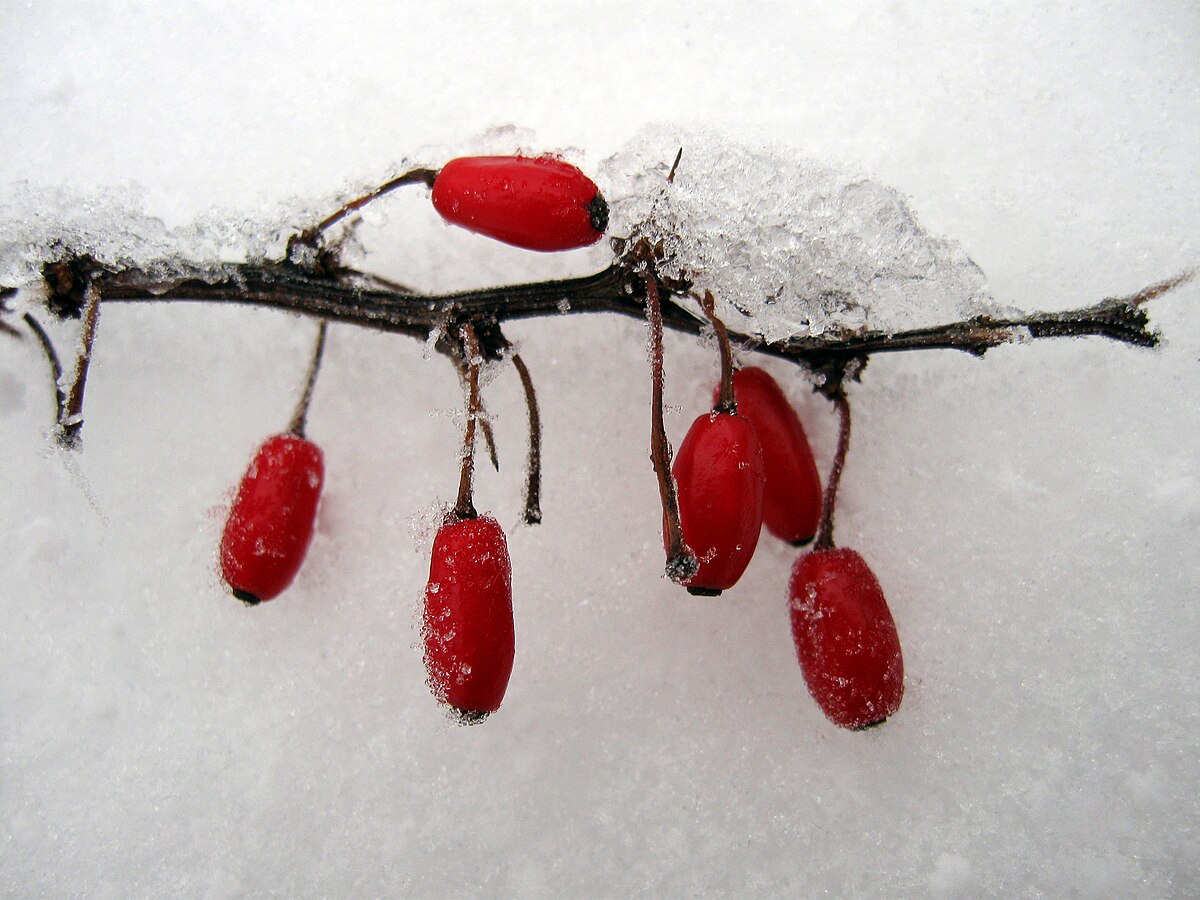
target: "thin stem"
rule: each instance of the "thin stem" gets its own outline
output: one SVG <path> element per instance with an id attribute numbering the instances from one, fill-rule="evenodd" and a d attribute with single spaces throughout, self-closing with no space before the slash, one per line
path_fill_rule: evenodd
<path id="1" fill-rule="evenodd" d="M 83 406 L 86 383 L 95 337 L 100 305 L 100 293 L 92 285 L 84 290 L 83 321 L 80 350 L 77 356 L 75 374 L 58 425 L 57 442 L 66 449 L 78 449 L 80 432 L 83 426 Z"/>
<path id="2" fill-rule="evenodd" d="M 489 461 L 492 465 L 494 470 L 498 472 L 499 470 L 498 458 L 492 426 L 487 417 L 486 410 L 481 408 L 481 416 L 479 420 L 479 427 L 484 440 L 485 447 Z"/>
<path id="3" fill-rule="evenodd" d="M 541 421 L 535 389 L 528 369 L 519 354 L 513 353 L 512 360 L 521 381 L 525 396 L 529 430 L 529 449 L 527 467 L 527 478 L 523 518 L 526 525 L 538 524 L 543 520 L 540 506 L 541 478 Z"/>
<path id="4" fill-rule="evenodd" d="M 833 548 L 833 521 L 838 487 L 849 445 L 851 426 L 850 406 L 844 388 L 839 386 L 832 396 L 832 400 L 839 414 L 839 434 L 837 447 L 823 498 L 822 514 L 813 546 L 814 551 L 828 550 Z"/>
<path id="5" fill-rule="evenodd" d="M 55 395 L 55 423 L 61 423 L 65 417 L 64 411 L 66 402 L 66 396 L 61 385 L 61 380 L 63 372 L 60 360 L 51 340 L 43 327 L 30 313 L 26 312 L 23 316 L 24 321 L 33 333 L 38 341 L 50 366 Z"/>
<path id="6" fill-rule="evenodd" d="M 495 470 L 499 471 L 498 457 L 492 427 L 488 419 L 486 410 L 480 402 L 480 415 L 478 419 L 478 424 L 483 437 L 489 460 Z M 453 360 L 460 377 L 465 383 L 469 377 L 469 369 L 467 364 L 460 355 L 455 355 Z"/>
<path id="7" fill-rule="evenodd" d="M 474 454 L 476 423 L 480 407 L 478 378 L 480 362 L 479 344 L 473 326 L 468 322 L 462 328 L 464 348 L 467 355 L 468 387 L 467 417 L 457 499 L 450 516 L 456 521 L 476 518 L 477 514 L 472 500 L 473 488 Z"/>
<path id="8" fill-rule="evenodd" d="M 306 420 L 316 381 L 322 360 L 326 340 L 328 321 L 323 318 L 319 323 L 315 345 L 308 369 L 305 386 L 300 400 L 287 430 L 298 437 L 305 437 Z"/>
<path id="9" fill-rule="evenodd" d="M 439 171 L 423 168 L 414 169 L 386 182 L 368 193 L 345 204 L 316 225 L 288 239 L 288 258 L 292 258 L 292 250 L 297 243 L 316 247 L 316 242 L 326 230 L 336 224 L 352 212 L 362 208 L 374 200 L 402 186 L 419 183 L 432 187 Z"/>
<path id="10" fill-rule="evenodd" d="M 699 565 L 697 559 L 683 538 L 675 484 L 671 471 L 672 449 L 666 435 L 663 413 L 664 364 L 662 312 L 656 277 L 651 267 L 646 274 L 646 312 L 651 334 L 652 399 L 651 404 L 651 459 L 658 479 L 664 526 L 667 542 L 666 575 L 676 583 L 684 583 L 697 573 Z"/>
<path id="11" fill-rule="evenodd" d="M 701 301 L 704 312 L 713 326 L 719 345 L 721 364 L 721 375 L 718 401 L 713 411 L 718 413 L 737 414 L 737 408 L 733 380 L 733 356 L 727 328 L 715 312 L 715 300 L 710 290 L 706 291 Z"/>

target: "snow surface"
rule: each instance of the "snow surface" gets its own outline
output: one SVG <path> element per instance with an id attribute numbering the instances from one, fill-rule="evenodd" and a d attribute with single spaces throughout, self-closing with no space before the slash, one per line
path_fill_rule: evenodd
<path id="1" fill-rule="evenodd" d="M 0 334 L 0 534 L 6 548 L 0 578 L 0 891 L 13 896 L 696 896 L 1194 896 L 1199 889 L 1200 569 L 1194 550 L 1200 519 L 1200 289 L 1194 283 L 1151 304 L 1167 343 L 1154 353 L 1093 340 L 1000 347 L 981 361 L 946 352 L 875 358 L 854 391 L 855 432 L 839 504 L 838 540 L 864 553 L 887 592 L 905 649 L 906 700 L 894 720 L 864 735 L 836 730 L 807 697 L 788 634 L 784 586 L 795 552 L 766 536 L 742 583 L 717 600 L 695 599 L 663 580 L 657 493 L 649 462 L 645 329 L 621 318 L 565 317 L 511 326 L 539 389 L 545 425 L 545 525 L 519 527 L 525 416 L 515 372 L 498 372 L 484 394 L 499 440 L 500 474 L 481 467 L 478 500 L 509 532 L 517 623 L 518 659 L 504 708 L 478 728 L 451 726 L 425 688 L 416 621 L 437 507 L 455 492 L 461 397 L 453 370 L 414 341 L 334 327 L 308 425 L 326 454 L 327 486 L 308 563 L 284 597 L 248 611 L 220 587 L 215 549 L 233 488 L 256 444 L 289 419 L 315 331 L 311 323 L 263 310 L 113 304 L 102 311 L 80 456 L 49 450 L 50 392 L 36 345 Z M 991 297 L 963 264 L 945 289 L 912 280 L 900 314 L 926 315 L 983 302 L 1027 309 L 1064 308 L 1130 292 L 1200 262 L 1195 225 L 1200 219 L 1200 14 L 1172 3 L 1097 3 L 1085 9 L 944 4 L 733 5 L 503 4 L 464 14 L 458 5 L 254 6 L 42 3 L 0 10 L 0 254 L 5 284 L 65 222 L 115 253 L 184 240 L 207 264 L 268 251 L 319 209 L 406 166 L 494 148 L 565 152 L 619 196 L 610 164 L 660 131 L 710 134 L 780 163 L 780 184 L 819 165 L 898 190 L 887 195 L 949 259 L 974 259 Z M 537 258 L 439 224 L 417 189 L 367 211 L 356 255 L 370 270 L 434 291 L 590 271 L 606 261 L 606 248 Z M 668 428 L 675 442 L 708 399 L 717 358 L 702 342 L 667 339 Z M 728 178 L 734 155 L 684 150 L 677 209 L 725 186 L 735 208 L 752 184 Z M 798 372 L 767 361 L 798 405 L 824 469 L 833 450 L 835 418 Z M 678 148 L 668 142 L 647 170 L 657 178 Z M 824 275 L 862 279 L 839 263 Z"/>

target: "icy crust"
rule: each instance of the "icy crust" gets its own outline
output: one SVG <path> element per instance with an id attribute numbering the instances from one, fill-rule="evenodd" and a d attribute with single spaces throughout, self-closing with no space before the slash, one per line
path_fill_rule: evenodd
<path id="1" fill-rule="evenodd" d="M 164 279 L 185 276 L 217 278 L 225 264 L 265 258 L 283 246 L 296 212 L 279 209 L 253 217 L 215 212 L 185 226 L 171 228 L 161 219 L 145 214 L 143 194 L 135 188 L 101 190 L 85 196 L 63 189 L 22 186 L 0 202 L 0 283 L 11 285 L 25 284 L 38 279 L 44 262 L 72 255 L 89 255 L 100 263 L 114 268 L 137 267 Z"/>
<path id="2" fill-rule="evenodd" d="M 728 325 L 771 341 L 843 331 L 894 331 L 945 323 L 995 309 L 982 272 L 957 243 L 930 235 L 917 221 L 902 194 L 852 172 L 775 147 L 748 147 L 712 133 L 656 127 L 645 130 L 599 167 L 590 167 L 577 150 L 555 153 L 596 175 L 610 206 L 610 235 L 660 241 L 665 253 L 659 272 L 713 292 Z M 36 282 L 45 261 L 84 253 L 113 268 L 136 267 L 163 280 L 190 276 L 213 281 L 228 275 L 228 265 L 282 257 L 288 236 L 317 221 L 345 201 L 414 166 L 438 166 L 454 156 L 503 153 L 535 155 L 541 151 L 530 132 L 506 126 L 485 131 L 455 147 L 424 147 L 380 177 L 336 185 L 326 197 L 256 204 L 241 212 L 214 211 L 176 228 L 146 213 L 144 197 L 136 188 L 110 189 L 84 196 L 63 190 L 22 187 L 0 202 L 0 285 Z M 344 249 L 346 262 L 372 268 L 353 239 Z M 669 165 L 679 147 L 684 153 L 673 183 L 667 184 Z M 433 215 L 429 232 L 410 239 L 436 244 Z"/>
<path id="3" fill-rule="evenodd" d="M 656 127 L 644 131 L 600 167 L 613 234 L 661 241 L 666 255 L 659 272 L 692 281 L 698 290 L 712 290 L 729 325 L 773 341 L 834 331 L 901 330 L 948 322 L 987 311 L 992 303 L 982 272 L 957 243 L 931 235 L 919 224 L 904 197 L 893 189 L 849 171 L 801 157 L 783 148 L 751 148 L 711 133 Z M 673 183 L 666 182 L 670 164 L 680 146 L 684 150 Z"/>
<path id="4" fill-rule="evenodd" d="M 571 149 L 548 151 L 539 145 L 532 131 L 511 126 L 489 128 L 454 145 L 432 144 L 415 149 L 415 155 L 395 162 L 382 172 L 348 179 L 335 179 L 326 196 L 279 200 L 252 199 L 243 210 L 212 210 L 190 222 L 173 227 L 146 212 L 146 197 L 138 186 L 98 189 L 85 194 L 57 188 L 21 184 L 0 200 L 0 285 L 23 285 L 39 280 L 44 262 L 72 255 L 87 255 L 112 268 L 137 268 L 163 280 L 188 276 L 213 282 L 229 275 L 229 265 L 282 258 L 289 237 L 321 220 L 349 199 L 364 194 L 401 173 L 420 167 L 437 168 L 456 156 L 514 154 L 536 156 L 546 152 L 584 167 L 581 151 Z M 335 240 L 350 238 L 343 247 L 343 260 L 370 268 L 356 239 L 339 229 L 330 235 Z M 441 220 L 430 209 L 428 233 L 411 236 L 415 242 L 434 243 Z M 387 200 L 372 206 L 368 214 L 386 225 Z"/>

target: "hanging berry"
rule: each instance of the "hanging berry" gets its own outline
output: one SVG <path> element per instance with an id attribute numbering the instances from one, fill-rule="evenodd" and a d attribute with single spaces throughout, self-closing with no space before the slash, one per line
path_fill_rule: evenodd
<path id="1" fill-rule="evenodd" d="M 690 593 L 713 596 L 735 585 L 752 558 L 762 528 L 764 479 L 763 453 L 751 421 L 738 413 L 733 387 L 732 353 L 725 327 L 715 313 L 715 302 L 710 292 L 705 294 L 701 303 L 716 332 L 721 353 L 722 382 L 712 412 L 696 418 L 680 447 L 672 472 L 678 491 L 679 515 L 684 539 L 700 565 L 694 576 L 682 581 Z"/>
<path id="2" fill-rule="evenodd" d="M 321 321 L 303 392 L 287 432 L 267 439 L 257 451 L 241 481 L 223 535 L 220 552 L 222 575 L 236 597 L 251 606 L 275 598 L 291 584 L 302 564 L 312 536 L 324 475 L 323 455 L 319 447 L 304 436 L 305 423 L 323 353 L 328 323 Z"/>
<path id="3" fill-rule="evenodd" d="M 903 694 L 904 668 L 897 630 L 879 583 L 861 556 L 852 549 L 837 548 L 810 552 L 796 561 L 790 581 L 790 618 L 794 643 L 808 689 L 827 717 L 842 728 L 861 729 L 880 723 L 898 711 Z"/>
<path id="4" fill-rule="evenodd" d="M 860 729 L 879 724 L 896 712 L 903 696 L 903 660 L 896 626 L 878 581 L 861 556 L 855 550 L 833 547 L 833 522 L 838 488 L 849 445 L 851 426 L 850 405 L 843 386 L 849 363 L 828 371 L 822 390 L 834 403 L 839 413 L 839 438 L 822 505 L 822 511 L 813 550 L 795 562 L 789 586 L 789 606 L 792 635 L 807 687 L 828 718 L 841 727 Z"/>
<path id="5" fill-rule="evenodd" d="M 821 515 L 822 493 L 820 478 L 811 449 L 798 415 L 773 377 L 764 370 L 756 367 L 746 367 L 734 373 L 734 388 L 738 412 L 751 421 L 762 448 L 765 478 L 763 509 L 763 523 L 774 536 L 795 545 L 806 543 L 815 535 Z M 719 387 L 714 390 L 714 404 L 719 392 Z"/>
<path id="6" fill-rule="evenodd" d="M 603 235 L 608 223 L 608 206 L 595 184 L 575 166 L 553 157 L 492 156 L 457 158 L 443 167 L 433 183 L 432 202 L 437 210 L 448 222 L 514 246 L 537 251 L 556 251 L 580 248 L 596 243 Z"/>
<path id="7" fill-rule="evenodd" d="M 425 599 L 423 626 L 425 661 L 430 687 L 436 699 L 454 709 L 464 723 L 478 721 L 499 708 L 505 693 L 514 663 L 515 643 L 511 585 L 511 568 L 505 536 L 495 518 L 484 516 L 443 523 L 435 538 Z"/>
<path id="8" fill-rule="evenodd" d="M 468 407 L 457 502 L 435 536 L 425 594 L 422 627 L 428 683 L 436 699 L 453 709 L 464 724 L 478 723 L 500 707 L 514 663 L 515 641 L 511 587 L 511 568 L 505 535 L 494 517 L 478 515 L 473 504 L 474 447 L 476 425 L 481 406 L 479 394 L 479 347 L 472 325 L 463 327 L 464 356 L 467 361 Z"/>
<path id="9" fill-rule="evenodd" d="M 220 557 L 223 578 L 237 597 L 249 605 L 273 599 L 289 586 L 300 569 L 310 542 L 324 476 L 323 457 L 317 445 L 302 437 L 288 433 L 270 437 L 260 446 L 242 479 L 223 534 Z"/>
<path id="10" fill-rule="evenodd" d="M 753 556 L 762 526 L 764 472 L 762 452 L 750 421 L 738 414 L 714 412 L 700 415 L 693 423 L 679 449 L 672 471 L 677 486 L 680 518 L 684 539 L 695 555 L 699 565 L 697 573 L 682 582 L 692 594 L 714 596 L 731 587 L 739 580 Z"/>

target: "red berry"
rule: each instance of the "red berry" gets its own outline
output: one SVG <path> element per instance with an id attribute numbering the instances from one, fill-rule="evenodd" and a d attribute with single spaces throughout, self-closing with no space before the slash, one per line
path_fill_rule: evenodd
<path id="1" fill-rule="evenodd" d="M 299 571 L 311 539 L 324 474 L 322 453 L 315 443 L 293 434 L 280 434 L 267 439 L 259 448 L 242 479 L 225 528 L 221 545 L 222 576 L 238 598 L 249 604 L 271 600 L 285 590 Z"/>
<path id="2" fill-rule="evenodd" d="M 685 541 L 695 554 L 699 565 L 697 573 L 684 583 L 692 594 L 715 595 L 735 584 L 748 565 L 756 547 L 762 523 L 764 474 L 762 452 L 750 421 L 739 415 L 712 412 L 697 417 L 679 448 L 672 472 L 677 485 L 680 520 Z"/>
<path id="3" fill-rule="evenodd" d="M 770 374 L 756 367 L 747 367 L 734 374 L 734 388 L 738 411 L 752 423 L 763 450 L 765 478 L 763 513 L 764 526 L 776 537 L 793 544 L 802 544 L 811 539 L 817 531 L 822 507 L 822 491 L 819 474 L 800 419 L 779 386 Z M 714 393 L 714 404 L 719 391 L 719 387 Z"/>
<path id="4" fill-rule="evenodd" d="M 430 686 L 436 698 L 454 709 L 465 722 L 477 721 L 499 708 L 504 696 L 514 662 L 514 629 L 511 588 L 511 568 L 505 536 L 495 519 L 487 516 L 451 521 L 440 527 L 434 542 L 423 617 L 425 660 Z"/>
<path id="5" fill-rule="evenodd" d="M 859 729 L 882 722 L 897 711 L 903 695 L 903 658 L 895 624 L 878 582 L 862 557 L 851 549 L 839 548 L 808 553 L 796 561 L 790 581 L 790 615 L 794 641 L 808 689 L 829 719 L 844 728 Z"/>
<path id="6" fill-rule="evenodd" d="M 535 251 L 558 251 L 588 246 L 598 241 L 607 227 L 608 207 L 596 185 L 573 165 L 552 157 L 460 157 L 442 167 L 433 185 L 432 202 L 439 213 L 449 222 L 508 244 Z"/>

